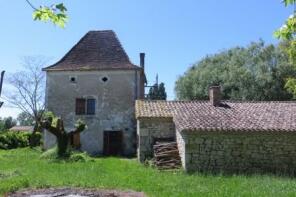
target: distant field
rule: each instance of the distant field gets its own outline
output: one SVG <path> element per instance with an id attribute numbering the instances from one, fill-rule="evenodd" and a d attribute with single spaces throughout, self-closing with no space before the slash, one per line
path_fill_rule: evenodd
<path id="1" fill-rule="evenodd" d="M 182 172 L 160 172 L 154 169 L 145 167 L 133 159 L 105 158 L 99 158 L 92 161 L 73 163 L 67 163 L 63 162 L 57 163 L 39 159 L 41 152 L 36 150 L 31 150 L 26 148 L 7 151 L 0 150 L 0 194 L 2 195 L 7 192 L 23 188 L 61 187 L 66 186 L 92 188 L 101 188 L 143 191 L 149 196 L 296 196 L 296 179 L 283 178 L 270 176 L 225 176 L 199 175 L 201 174 L 188 175 Z"/>

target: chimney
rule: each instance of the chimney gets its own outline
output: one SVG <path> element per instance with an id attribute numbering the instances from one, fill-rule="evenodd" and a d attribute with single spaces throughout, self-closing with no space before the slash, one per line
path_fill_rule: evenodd
<path id="1" fill-rule="evenodd" d="M 144 70 L 145 66 L 145 53 L 140 53 L 140 65 Z"/>
<path id="2" fill-rule="evenodd" d="M 210 101 L 213 106 L 219 106 L 221 98 L 221 87 L 219 86 L 210 86 L 209 91 L 209 97 Z"/>

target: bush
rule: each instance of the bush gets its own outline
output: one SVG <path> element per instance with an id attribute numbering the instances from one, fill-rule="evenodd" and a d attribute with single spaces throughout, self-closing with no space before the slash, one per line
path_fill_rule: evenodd
<path id="1" fill-rule="evenodd" d="M 27 147 L 29 146 L 29 140 L 32 135 L 31 133 L 23 132 L 8 132 L 10 131 L 6 132 L 0 133 L 0 149 L 5 149 L 5 150 L 18 148 Z M 38 145 L 40 145 L 41 138 L 41 134 L 39 133 L 35 133 L 35 138 L 38 139 Z"/>
<path id="2" fill-rule="evenodd" d="M 57 161 L 74 162 L 83 162 L 92 161 L 92 159 L 86 152 L 72 151 L 72 150 L 67 153 L 65 157 L 59 157 L 57 151 L 57 146 L 54 147 L 44 152 L 40 157 L 42 159 L 44 159 L 53 161 Z"/>
<path id="3" fill-rule="evenodd" d="M 70 156 L 69 161 L 74 162 L 83 162 L 92 161 L 93 159 L 85 152 L 73 152 Z"/>

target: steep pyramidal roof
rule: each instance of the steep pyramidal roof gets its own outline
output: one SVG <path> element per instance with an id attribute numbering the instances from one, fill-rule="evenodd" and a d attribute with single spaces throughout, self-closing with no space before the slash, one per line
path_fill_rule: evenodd
<path id="1" fill-rule="evenodd" d="M 130 62 L 129 58 L 124 50 L 117 37 L 115 33 L 111 30 L 106 30 L 104 31 L 90 31 L 59 61 L 55 64 L 51 66 L 45 68 L 42 70 L 49 71 L 54 71 L 87 70 L 94 70 L 125 69 L 123 70 L 132 69 L 142 69 L 141 67 L 134 65 Z"/>

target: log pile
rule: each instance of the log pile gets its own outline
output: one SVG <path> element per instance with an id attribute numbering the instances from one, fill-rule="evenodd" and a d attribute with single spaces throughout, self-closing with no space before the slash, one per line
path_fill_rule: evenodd
<path id="1" fill-rule="evenodd" d="M 157 168 L 162 170 L 177 169 L 181 167 L 181 160 L 176 142 L 157 142 L 153 147 L 154 153 L 154 157 L 153 162 L 154 164 Z"/>

